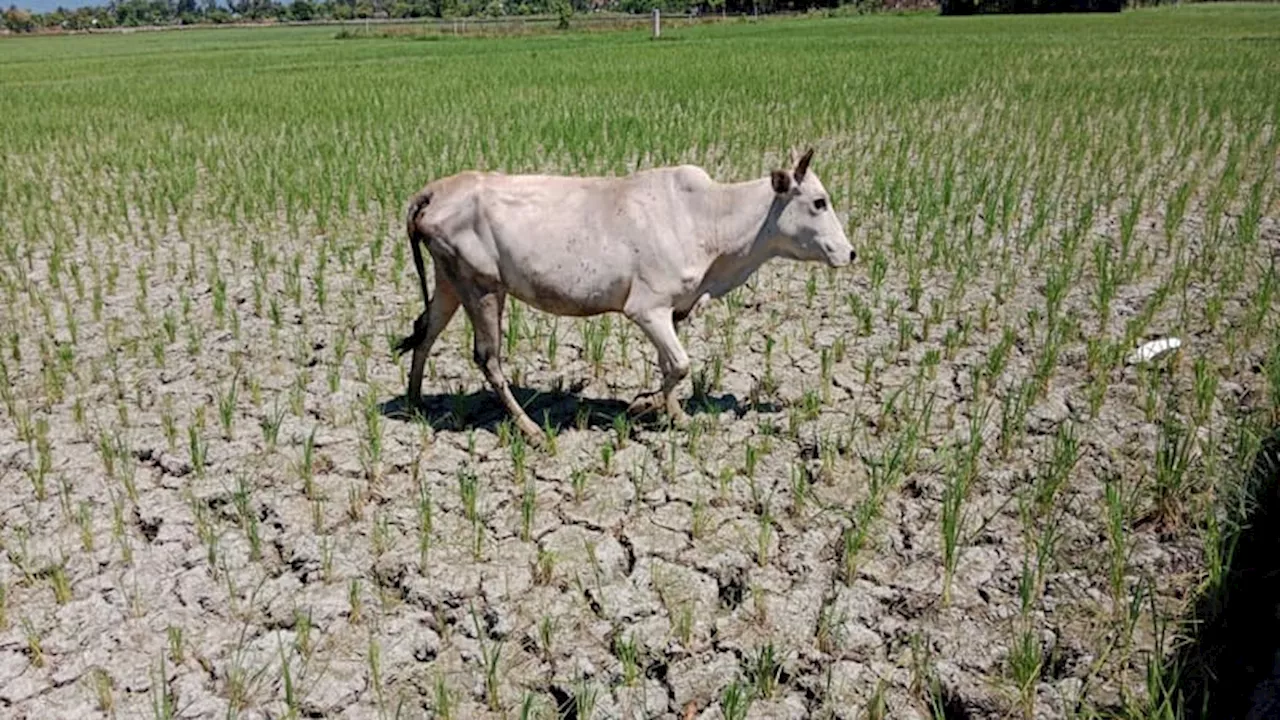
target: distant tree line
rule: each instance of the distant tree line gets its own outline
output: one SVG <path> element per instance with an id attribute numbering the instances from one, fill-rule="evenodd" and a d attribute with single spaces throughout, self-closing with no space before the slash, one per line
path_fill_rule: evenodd
<path id="1" fill-rule="evenodd" d="M 937 7 L 946 15 L 1004 12 L 1076 12 L 1117 11 L 1126 5 L 1145 4 L 1162 0 L 110 0 L 107 5 L 74 9 L 59 8 L 47 13 L 33 13 L 11 5 L 3 14 L 3 27 L 13 33 L 101 28 L 284 21 L 345 20 L 368 18 L 486 17 L 552 15 L 565 19 L 573 14 L 604 10 L 627 13 L 647 13 L 657 8 L 666 13 L 762 13 L 832 9 L 857 11 L 876 10 L 886 6 Z"/>
<path id="2" fill-rule="evenodd" d="M 647 13 L 656 7 L 664 12 L 683 14 L 693 12 L 763 13 L 837 7 L 843 4 L 840 0 L 283 0 L 113 0 L 104 6 L 71 9 L 60 8 L 42 15 L 11 6 L 4 14 L 4 28 L 17 33 L 61 29 L 65 30 L 166 25 L 221 24 L 235 22 L 341 20 L 369 18 L 396 18 L 554 15 L 561 16 L 600 10 L 628 13 Z M 857 0 L 862 3 L 880 0 Z"/>
<path id="3" fill-rule="evenodd" d="M 1120 12 L 1126 5 L 1145 4 L 1155 4 L 1148 2 L 1134 2 L 1126 0 L 940 0 L 940 9 L 942 15 L 963 15 L 997 13 L 1057 13 L 1080 12 Z"/>

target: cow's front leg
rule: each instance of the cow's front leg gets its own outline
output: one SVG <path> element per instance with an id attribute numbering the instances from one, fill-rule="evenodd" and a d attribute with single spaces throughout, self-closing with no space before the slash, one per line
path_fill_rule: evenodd
<path id="1" fill-rule="evenodd" d="M 690 361 L 676 334 L 670 308 L 661 308 L 630 317 L 638 325 L 657 349 L 660 369 L 663 375 L 661 390 L 657 393 L 644 393 L 635 399 L 628 411 L 634 414 L 644 414 L 663 407 L 674 424 L 683 425 L 687 418 L 674 392 L 679 383 L 687 376 L 690 368 Z"/>
<path id="2" fill-rule="evenodd" d="M 474 328 L 474 361 L 480 367 L 489 383 L 500 398 L 518 427 L 533 445 L 540 445 L 543 439 L 542 431 L 529 417 L 513 396 L 501 367 L 500 356 L 500 337 L 501 311 L 505 301 L 505 293 L 498 291 L 490 291 L 472 300 L 464 299 L 463 303 L 471 318 Z"/>

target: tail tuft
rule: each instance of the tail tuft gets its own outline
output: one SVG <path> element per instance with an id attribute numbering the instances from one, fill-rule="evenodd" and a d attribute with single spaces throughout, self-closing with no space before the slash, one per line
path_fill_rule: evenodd
<path id="1" fill-rule="evenodd" d="M 402 339 L 392 350 L 398 358 L 407 351 L 415 348 L 422 343 L 426 336 L 429 328 L 428 313 L 424 312 L 415 320 L 412 334 Z"/>

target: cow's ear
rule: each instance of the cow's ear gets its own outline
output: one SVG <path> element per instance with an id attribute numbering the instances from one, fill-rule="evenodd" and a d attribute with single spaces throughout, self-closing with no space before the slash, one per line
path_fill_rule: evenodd
<path id="1" fill-rule="evenodd" d="M 783 170 L 773 170 L 771 176 L 772 186 L 776 193 L 780 194 L 784 194 L 790 191 L 792 184 L 791 174 Z"/>

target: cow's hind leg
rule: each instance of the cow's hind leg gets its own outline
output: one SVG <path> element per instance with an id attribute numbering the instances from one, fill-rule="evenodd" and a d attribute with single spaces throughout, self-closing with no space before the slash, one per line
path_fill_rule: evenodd
<path id="1" fill-rule="evenodd" d="M 483 372 L 487 380 L 499 397 L 523 434 L 535 445 L 541 444 L 543 438 L 540 428 L 533 422 L 514 398 L 502 369 L 500 360 L 501 320 L 502 311 L 505 301 L 505 292 L 494 290 L 483 293 L 474 299 L 464 298 L 463 303 L 471 319 L 475 331 L 474 350 L 474 360 Z"/>
<path id="2" fill-rule="evenodd" d="M 690 367 L 690 361 L 676 333 L 670 308 L 663 308 L 632 316 L 632 320 L 641 328 L 657 350 L 660 369 L 663 375 L 661 390 L 655 393 L 643 393 L 635 399 L 627 411 L 632 414 L 641 415 L 664 407 L 672 424 L 681 425 L 688 419 L 673 391 L 688 374 Z"/>
<path id="3" fill-rule="evenodd" d="M 408 385 L 407 400 L 413 405 L 420 401 L 425 364 L 434 343 L 447 326 L 459 307 L 460 299 L 454 286 L 437 265 L 435 275 L 436 294 L 429 302 L 428 308 L 415 322 L 414 336 L 421 334 L 421 339 L 413 345 L 413 353 Z M 421 323 L 426 323 L 425 331 L 421 329 Z"/>

